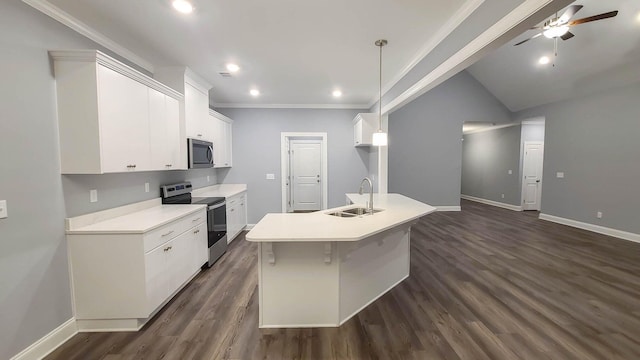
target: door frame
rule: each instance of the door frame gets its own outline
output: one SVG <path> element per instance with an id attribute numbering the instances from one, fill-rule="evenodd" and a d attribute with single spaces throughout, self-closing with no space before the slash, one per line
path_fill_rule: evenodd
<path id="1" fill-rule="evenodd" d="M 521 191 L 521 206 L 523 211 L 525 211 L 524 207 L 526 184 L 524 176 L 526 163 L 525 162 L 526 157 L 525 155 L 526 149 L 528 144 L 538 144 L 542 146 L 543 152 L 543 158 L 541 163 L 540 176 L 540 181 L 539 185 L 538 194 L 539 199 L 538 204 L 539 209 L 535 211 L 541 211 L 542 192 L 543 180 L 544 172 L 543 174 L 544 164 L 544 149 L 545 141 L 526 141 L 523 143 L 522 154 L 523 154 L 522 161 Z"/>
<path id="2" fill-rule="evenodd" d="M 321 160 L 322 164 L 321 167 L 322 197 L 321 210 L 327 209 L 328 199 L 328 170 L 327 161 L 328 157 L 327 142 L 327 132 L 281 132 L 281 139 L 281 209 L 282 213 L 287 213 L 287 193 L 288 181 L 287 174 L 290 163 L 289 158 L 289 146 L 290 140 L 321 140 Z"/>

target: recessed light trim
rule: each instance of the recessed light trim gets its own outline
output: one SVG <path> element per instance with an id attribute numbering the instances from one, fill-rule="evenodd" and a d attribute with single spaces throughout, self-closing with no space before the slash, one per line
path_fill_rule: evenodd
<path id="1" fill-rule="evenodd" d="M 337 89 L 332 92 L 332 96 L 337 98 L 342 96 L 342 91 Z"/>
<path id="2" fill-rule="evenodd" d="M 227 65 L 226 63 L 226 68 L 229 72 L 234 73 L 240 70 L 240 67 L 236 64 L 232 63 L 228 63 Z"/>
<path id="3" fill-rule="evenodd" d="M 550 58 L 547 56 L 542 56 L 538 61 L 539 64 L 544 65 L 549 64 L 550 62 Z"/>
<path id="4" fill-rule="evenodd" d="M 185 0 L 173 0 L 172 3 L 172 7 L 173 5 L 174 9 L 181 13 L 185 14 L 189 14 L 193 12 L 194 9 L 192 4 L 189 1 Z"/>
<path id="5" fill-rule="evenodd" d="M 260 95 L 260 91 L 257 89 L 251 89 L 249 93 L 253 96 L 256 97 Z"/>

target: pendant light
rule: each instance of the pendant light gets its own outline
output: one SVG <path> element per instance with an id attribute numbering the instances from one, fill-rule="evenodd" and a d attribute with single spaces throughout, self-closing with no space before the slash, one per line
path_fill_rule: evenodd
<path id="1" fill-rule="evenodd" d="M 379 107 L 379 129 L 373 135 L 372 142 L 374 146 L 387 146 L 388 142 L 387 137 L 387 133 L 382 130 L 382 116 L 381 109 L 382 87 L 382 47 L 387 45 L 388 41 L 383 39 L 375 41 L 375 45 L 380 48 L 379 53 L 379 102 L 378 100 Z"/>

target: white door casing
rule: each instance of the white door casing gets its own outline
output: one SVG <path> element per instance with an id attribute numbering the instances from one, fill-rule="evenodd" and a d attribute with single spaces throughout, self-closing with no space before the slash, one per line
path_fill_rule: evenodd
<path id="1" fill-rule="evenodd" d="M 544 143 L 540 142 L 526 141 L 524 145 L 523 172 L 522 193 L 523 210 L 541 210 L 541 195 L 543 167 L 544 147 Z"/>
<path id="2" fill-rule="evenodd" d="M 289 152 L 292 140 L 314 140 L 320 143 L 321 165 L 320 181 L 321 195 L 320 209 L 326 209 L 328 205 L 328 184 L 327 180 L 328 176 L 327 167 L 327 133 L 323 132 L 311 133 L 283 132 L 281 135 L 281 187 L 282 209 L 282 213 L 292 212 L 293 208 L 290 204 L 290 189 L 293 185 L 291 178 L 290 169 L 291 161 L 289 156 Z M 317 174 L 315 174 L 316 178 L 317 185 Z"/>
<path id="3" fill-rule="evenodd" d="M 322 205 L 322 190 L 321 183 L 322 161 L 321 151 L 322 144 L 320 139 L 316 140 L 291 140 L 289 156 L 290 162 L 290 200 L 291 204 L 290 209 L 294 211 L 311 211 L 320 210 Z"/>

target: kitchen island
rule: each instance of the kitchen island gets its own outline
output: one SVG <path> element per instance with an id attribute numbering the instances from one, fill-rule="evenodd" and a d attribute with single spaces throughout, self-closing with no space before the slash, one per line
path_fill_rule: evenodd
<path id="1" fill-rule="evenodd" d="M 364 207 L 369 195 L 347 194 L 347 199 L 352 205 L 305 214 L 268 214 L 247 234 L 246 239 L 259 244 L 259 324 L 260 328 L 336 327 L 342 324 L 409 276 L 410 228 L 421 217 L 437 210 L 433 207 L 399 194 L 375 194 L 374 199 L 375 209 L 380 211 L 370 215 L 352 215 L 344 211 L 359 207 Z"/>

